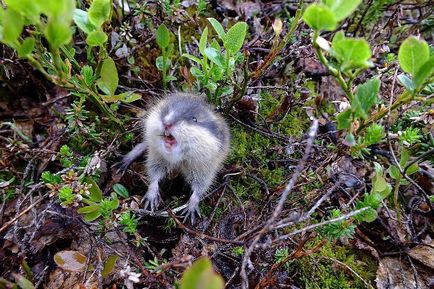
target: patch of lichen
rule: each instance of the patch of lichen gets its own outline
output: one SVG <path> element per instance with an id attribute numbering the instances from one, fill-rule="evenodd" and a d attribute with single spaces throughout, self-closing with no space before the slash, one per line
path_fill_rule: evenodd
<path id="1" fill-rule="evenodd" d="M 343 289 L 366 288 L 367 286 L 361 279 L 372 285 L 376 275 L 377 265 L 374 259 L 368 255 L 353 251 L 349 247 L 329 242 L 318 252 L 303 258 L 292 263 L 290 267 L 291 271 L 295 272 L 297 277 L 303 288 L 320 289 L 329 289 L 341 288 Z M 332 260 L 337 260 L 345 264 L 346 266 L 339 264 Z M 361 278 L 356 276 L 351 270 L 357 273 Z"/>

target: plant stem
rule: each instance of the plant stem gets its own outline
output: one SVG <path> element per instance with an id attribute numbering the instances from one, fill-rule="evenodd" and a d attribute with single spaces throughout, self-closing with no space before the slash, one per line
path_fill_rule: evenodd
<path id="1" fill-rule="evenodd" d="M 390 109 L 386 108 L 381 109 L 368 120 L 360 125 L 356 132 L 359 133 L 365 128 L 372 123 L 384 117 L 390 111 L 394 110 L 405 104 L 409 103 L 410 101 L 414 99 L 414 95 L 413 97 L 406 89 L 401 95 L 391 106 Z"/>

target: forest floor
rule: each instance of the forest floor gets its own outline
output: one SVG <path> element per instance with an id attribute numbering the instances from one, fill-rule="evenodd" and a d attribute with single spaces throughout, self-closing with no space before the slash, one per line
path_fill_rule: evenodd
<path id="1" fill-rule="evenodd" d="M 365 38 L 372 52 L 369 67 L 360 70 L 346 91 L 319 59 L 312 42 L 313 32 L 299 16 L 308 4 L 295 1 L 128 1 L 123 8 L 114 0 L 110 19 L 101 26 L 108 39 L 105 49 L 90 45 L 85 33 L 76 27 L 70 44 L 60 50 L 65 69 L 60 75 L 55 56 L 31 25 L 24 28 L 22 35 L 34 35 L 37 40 L 32 56 L 45 67 L 36 70 L 33 62 L 7 45 L 0 45 L 0 288 L 160 288 L 220 288 L 215 286 L 196 287 L 179 283 L 184 272 L 201 256 L 207 256 L 228 288 L 434 288 L 434 210 L 434 82 L 429 83 L 410 100 L 395 107 L 391 104 L 407 90 L 398 53 L 401 44 L 412 34 L 431 44 L 429 55 L 434 55 L 434 4 L 430 1 L 366 0 L 334 30 L 320 34 L 329 42 L 340 29 L 349 37 Z M 149 185 L 142 159 L 135 162 L 121 175 L 115 165 L 142 139 L 142 116 L 157 97 L 176 91 L 189 91 L 208 98 L 226 118 L 231 128 L 231 152 L 206 198 L 200 202 L 201 216 L 194 225 L 184 221 L 176 209 L 188 200 L 191 190 L 181 177 L 165 181 L 161 189 L 164 205 L 157 214 L 149 215 L 143 208 L 142 199 Z M 208 18 L 215 18 L 226 31 L 236 23 L 247 23 L 246 37 L 240 40 L 242 47 L 227 57 L 234 63 L 220 72 L 212 70 L 209 81 L 203 80 L 206 66 L 183 54 L 187 53 L 202 61 L 201 38 L 207 28 L 209 46 L 221 51 L 229 49 L 214 25 Z M 354 119 L 342 130 L 338 118 L 351 104 L 347 95 L 357 95 L 356 86 L 375 78 L 381 81 L 377 99 L 364 119 Z M 367 142 L 373 133 L 363 126 L 383 112 L 375 121 L 380 135 L 375 141 Z M 77 8 L 87 11 L 90 1 L 77 1 Z M 114 60 L 114 70 L 109 72 L 104 57 Z M 220 59 L 211 57 L 208 66 L 219 67 Z M 82 91 L 73 87 L 83 82 L 92 84 Z"/>

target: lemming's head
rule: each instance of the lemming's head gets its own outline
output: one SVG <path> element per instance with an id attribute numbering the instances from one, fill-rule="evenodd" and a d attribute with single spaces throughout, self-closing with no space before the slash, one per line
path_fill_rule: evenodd
<path id="1" fill-rule="evenodd" d="M 208 131 L 210 133 L 214 135 L 218 135 L 218 126 L 215 120 L 214 113 L 209 105 L 199 97 L 180 94 L 182 95 L 175 95 L 168 97 L 166 102 L 161 111 L 161 120 L 165 129 L 169 129 L 180 124 L 191 126 L 197 126 Z"/>

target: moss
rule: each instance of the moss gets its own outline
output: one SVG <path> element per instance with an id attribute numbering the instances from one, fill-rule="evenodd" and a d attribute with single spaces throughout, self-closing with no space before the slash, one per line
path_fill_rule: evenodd
<path id="1" fill-rule="evenodd" d="M 239 167 L 243 168 L 243 172 L 256 176 L 262 180 L 267 186 L 270 191 L 285 182 L 292 172 L 287 166 L 288 162 L 280 161 L 289 158 L 286 152 L 286 144 L 279 140 L 267 137 L 257 132 L 236 124 L 232 125 L 232 150 L 227 162 Z M 299 107 L 292 107 L 287 115 L 281 121 L 270 124 L 268 128 L 274 132 L 290 137 L 300 138 L 306 131 L 309 128 L 310 122 L 303 108 Z M 231 184 L 237 195 L 245 205 L 253 205 L 248 202 L 259 204 L 263 203 L 258 201 L 264 200 L 264 189 L 259 182 L 245 175 L 231 178 Z M 258 123 L 267 118 L 280 105 L 284 95 L 277 93 L 273 94 L 269 93 L 263 93 L 260 100 Z M 300 156 L 296 153 L 290 158 L 297 158 Z M 265 124 L 258 124 L 259 127 Z"/>
<path id="2" fill-rule="evenodd" d="M 311 255 L 303 258 L 291 264 L 291 270 L 296 271 L 303 288 L 327 289 L 330 288 L 366 288 L 366 284 L 344 266 L 338 264 L 330 259 L 335 259 L 345 264 L 359 275 L 365 282 L 372 283 L 376 275 L 377 266 L 374 259 L 368 255 L 357 252 L 353 252 L 350 248 L 332 243 L 327 243 L 320 252 Z"/>

